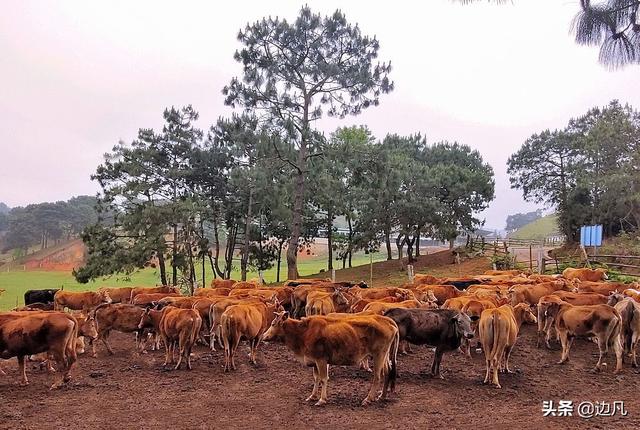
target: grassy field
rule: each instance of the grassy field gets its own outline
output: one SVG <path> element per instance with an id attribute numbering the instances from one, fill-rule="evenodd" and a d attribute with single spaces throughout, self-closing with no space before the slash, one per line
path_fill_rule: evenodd
<path id="1" fill-rule="evenodd" d="M 152 286 L 160 283 L 160 275 L 158 269 L 144 269 L 129 275 L 116 275 L 85 284 L 77 283 L 70 272 L 50 271 L 24 271 L 18 270 L 0 271 L 0 289 L 6 290 L 4 294 L 0 295 L 0 310 L 6 310 L 23 304 L 24 292 L 29 289 L 62 288 L 66 290 L 75 291 L 95 290 L 104 286 Z M 303 276 L 319 273 L 321 269 L 326 269 L 327 265 L 326 256 L 319 256 L 308 258 L 302 258 L 298 260 L 299 274 Z M 355 266 L 369 264 L 369 256 L 362 253 L 356 253 L 352 262 Z M 274 267 L 264 273 L 265 281 L 270 282 L 276 282 L 276 268 Z M 208 262 L 204 269 L 208 285 L 213 277 Z M 283 261 L 281 269 L 281 280 L 286 279 L 286 263 Z M 383 253 L 374 253 L 372 261 L 380 261 L 384 259 Z M 198 275 L 198 279 L 201 279 L 202 265 L 198 264 L 196 268 Z M 232 278 L 240 279 L 240 270 L 232 272 Z M 257 272 L 248 273 L 248 278 L 258 278 Z M 333 263 L 336 269 L 341 268 L 341 261 Z"/>
<path id="2" fill-rule="evenodd" d="M 513 233 L 508 236 L 515 239 L 543 239 L 558 232 L 558 226 L 557 217 L 555 214 L 551 214 L 538 219 L 522 227 Z"/>

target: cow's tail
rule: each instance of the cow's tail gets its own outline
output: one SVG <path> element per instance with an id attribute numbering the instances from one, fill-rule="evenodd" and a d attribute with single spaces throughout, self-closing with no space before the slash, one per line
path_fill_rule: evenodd
<path id="1" fill-rule="evenodd" d="M 498 366 L 500 361 L 500 353 L 499 349 L 500 341 L 500 332 L 497 319 L 495 313 L 492 313 L 491 317 L 488 322 L 489 326 L 488 334 L 489 332 L 492 336 L 491 349 L 489 356 L 489 360 L 493 365 Z"/>
<path id="2" fill-rule="evenodd" d="M 607 327 L 608 332 L 606 338 L 607 340 L 605 353 L 608 352 L 608 348 L 614 346 L 614 342 L 623 342 L 622 335 L 622 319 L 620 314 L 616 309 L 615 314 L 615 322 Z"/>
<path id="3" fill-rule="evenodd" d="M 75 318 L 72 317 L 68 319 L 73 325 L 72 329 L 66 334 L 66 338 L 64 344 L 64 363 L 68 371 L 72 366 L 77 360 L 76 343 L 79 332 L 79 324 Z"/>
<path id="4" fill-rule="evenodd" d="M 399 346 L 400 339 L 399 334 L 399 330 L 396 328 L 389 352 L 390 368 L 385 381 L 384 388 L 384 393 L 385 395 L 388 388 L 391 392 L 395 392 L 395 386 L 397 378 L 397 357 Z"/>
<path id="5" fill-rule="evenodd" d="M 203 321 L 202 320 L 199 315 L 194 316 L 194 324 L 192 328 L 190 343 L 192 346 L 195 345 L 199 336 Z"/>
<path id="6" fill-rule="evenodd" d="M 215 350 L 216 331 L 218 327 L 215 321 L 216 312 L 215 309 L 215 304 L 211 304 L 209 311 L 210 331 L 210 335 L 209 339 L 210 343 L 210 350 L 213 351 Z"/>

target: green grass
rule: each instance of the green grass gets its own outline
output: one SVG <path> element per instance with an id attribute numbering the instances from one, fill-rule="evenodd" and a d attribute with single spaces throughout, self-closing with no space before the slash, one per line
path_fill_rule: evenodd
<path id="1" fill-rule="evenodd" d="M 513 233 L 508 236 L 515 239 L 543 239 L 558 232 L 558 226 L 557 217 L 555 214 L 551 214 L 538 219 L 522 227 Z"/>
<path id="2" fill-rule="evenodd" d="M 32 271 L 10 270 L 0 271 L 0 289 L 6 290 L 4 294 L 0 295 L 0 310 L 6 310 L 23 304 L 24 291 L 31 289 L 60 288 L 72 291 L 81 291 L 96 290 L 101 287 L 108 286 L 153 286 L 160 283 L 160 275 L 157 269 L 148 268 L 129 275 L 115 275 L 84 284 L 77 283 L 70 272 L 50 271 Z M 301 276 L 316 274 L 327 267 L 326 256 L 318 256 L 311 258 L 298 259 L 298 269 Z M 362 253 L 356 253 L 352 259 L 353 266 L 369 264 L 369 256 Z M 265 272 L 264 277 L 267 282 L 276 282 L 276 268 L 274 267 Z M 213 277 L 208 261 L 205 267 L 206 281 L 208 285 Z M 280 280 L 286 279 L 286 262 L 282 261 Z M 374 253 L 373 262 L 384 260 L 384 253 Z M 196 266 L 197 276 L 201 280 L 202 267 L 201 263 Z M 233 270 L 231 278 L 240 279 L 240 270 Z M 248 279 L 258 277 L 258 272 L 249 272 Z M 335 261 L 333 266 L 337 269 L 341 268 L 341 262 Z M 168 276 L 172 276 L 169 271 Z M 331 276 L 327 272 L 327 277 Z"/>

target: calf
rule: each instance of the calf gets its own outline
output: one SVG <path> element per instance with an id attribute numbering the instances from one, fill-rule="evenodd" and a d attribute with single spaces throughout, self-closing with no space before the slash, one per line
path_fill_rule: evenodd
<path id="1" fill-rule="evenodd" d="M 521 303 L 513 307 L 509 305 L 504 305 L 497 308 L 488 309 L 482 312 L 479 324 L 479 335 L 485 355 L 486 371 L 483 384 L 489 383 L 489 376 L 492 372 L 492 383 L 497 388 L 501 388 L 498 377 L 498 370 L 506 370 L 507 373 L 512 373 L 509 367 L 509 358 L 516 341 L 521 326 L 525 321 L 535 323 L 536 319 L 531 310 L 528 304 Z"/>
<path id="2" fill-rule="evenodd" d="M 136 333 L 135 341 L 136 351 L 143 349 L 143 337 L 142 339 L 143 330 L 138 327 L 145 309 L 138 306 L 130 304 L 104 304 L 97 307 L 94 313 L 98 331 L 98 335 L 97 339 L 103 343 L 110 355 L 114 354 L 108 340 L 110 334 L 113 330 L 125 333 Z M 95 342 L 93 348 L 93 353 L 95 356 Z"/>
<path id="3" fill-rule="evenodd" d="M 235 354 L 242 338 L 246 339 L 250 345 L 250 359 L 251 363 L 256 364 L 256 356 L 261 337 L 273 320 L 275 316 L 275 312 L 283 310 L 279 304 L 269 304 L 258 302 L 256 303 L 248 303 L 229 306 L 223 313 L 220 320 L 221 332 L 221 337 L 224 345 L 225 357 L 224 371 L 236 370 L 235 361 Z"/>
<path id="4" fill-rule="evenodd" d="M 417 345 L 428 345 L 436 348 L 430 374 L 443 379 L 440 370 L 440 363 L 445 352 L 454 350 L 459 348 L 463 338 L 471 339 L 474 335 L 467 315 L 455 311 L 439 309 L 435 310 L 415 309 L 392 309 L 383 314 L 395 322 L 399 328 L 400 340 L 404 340 Z"/>
<path id="5" fill-rule="evenodd" d="M 194 296 L 202 297 L 217 296 L 227 296 L 231 293 L 231 288 L 199 288 L 194 291 Z"/>
<path id="6" fill-rule="evenodd" d="M 90 292 L 75 292 L 60 290 L 55 293 L 54 300 L 54 306 L 55 310 L 63 310 L 65 307 L 72 310 L 81 310 L 87 312 L 92 310 L 101 304 L 106 303 L 111 303 L 111 299 L 109 295 L 106 291 Z"/>
<path id="7" fill-rule="evenodd" d="M 218 279 L 216 278 L 211 281 L 211 288 L 215 289 L 220 288 L 226 288 L 231 289 L 233 286 L 237 281 L 229 279 Z"/>
<path id="8" fill-rule="evenodd" d="M 55 294 L 60 290 L 56 289 L 43 289 L 41 290 L 28 290 L 24 293 L 24 297 L 25 305 L 30 305 L 36 303 L 45 303 L 43 304 L 53 303 Z"/>
<path id="9" fill-rule="evenodd" d="M 46 303 L 42 303 L 36 302 L 22 307 L 14 308 L 13 311 L 50 311 L 54 309 L 54 303 L 52 302 Z"/>
<path id="10" fill-rule="evenodd" d="M 393 391 L 397 372 L 397 354 L 399 338 L 397 325 L 389 319 L 379 315 L 353 316 L 337 318 L 322 316 L 314 316 L 298 320 L 288 317 L 287 311 L 278 314 L 267 331 L 263 334 L 263 341 L 282 340 L 285 344 L 304 365 L 313 366 L 314 386 L 311 394 L 305 401 L 316 400 L 321 385 L 319 400 L 315 404 L 319 406 L 327 403 L 327 388 L 329 365 L 359 365 L 369 356 L 373 357 L 374 367 L 372 385 L 362 404 L 365 405 L 386 395 L 389 388 Z M 377 397 L 378 386 L 383 384 L 381 397 Z"/>
<path id="11" fill-rule="evenodd" d="M 636 349 L 637 342 L 640 338 L 640 304 L 630 298 L 618 293 L 613 293 L 609 298 L 608 305 L 613 306 L 619 313 L 622 320 L 621 339 L 624 348 L 624 352 L 632 356 L 632 366 L 637 368 Z"/>
<path id="12" fill-rule="evenodd" d="M 57 364 L 57 369 L 61 374 L 61 378 L 53 383 L 51 389 L 57 388 L 69 381 L 71 368 L 77 359 L 75 344 L 78 333 L 78 322 L 71 315 L 61 312 L 11 312 L 7 313 L 0 313 L 0 358 L 7 359 L 17 356 L 21 374 L 21 384 L 28 385 L 28 380 L 26 375 L 25 356 L 47 352 Z"/>
<path id="13" fill-rule="evenodd" d="M 546 313 L 555 319 L 555 327 L 562 345 L 562 352 L 561 359 L 558 364 L 562 364 L 569 360 L 569 352 L 573 338 L 579 336 L 592 337 L 596 338 L 599 351 L 599 358 L 594 370 L 600 371 L 603 359 L 607 354 L 609 347 L 613 347 L 616 357 L 616 367 L 614 372 L 617 373 L 622 370 L 622 347 L 620 338 L 622 322 L 618 311 L 607 305 L 590 305 L 574 306 L 565 302 L 550 304 Z"/>
<path id="14" fill-rule="evenodd" d="M 458 297 L 466 294 L 463 291 L 459 290 L 453 285 L 421 285 L 414 288 L 414 294 L 417 294 L 419 292 L 425 293 L 430 292 L 434 295 L 437 301 L 438 305 L 442 305 L 448 299 Z"/>

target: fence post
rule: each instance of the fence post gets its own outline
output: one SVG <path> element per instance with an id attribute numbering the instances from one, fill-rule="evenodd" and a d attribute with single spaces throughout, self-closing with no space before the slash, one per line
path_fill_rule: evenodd
<path id="1" fill-rule="evenodd" d="M 332 283 L 335 283 L 336 281 L 336 274 L 335 269 L 332 269 L 331 272 L 331 277 Z"/>
<path id="2" fill-rule="evenodd" d="M 540 274 L 544 274 L 545 272 L 544 256 L 543 255 L 544 252 L 542 247 L 541 246 L 538 250 L 537 256 L 538 272 Z"/>
<path id="3" fill-rule="evenodd" d="M 529 244 L 529 259 L 530 271 L 534 270 L 533 269 L 533 263 L 532 248 L 532 244 Z"/>
<path id="4" fill-rule="evenodd" d="M 413 265 L 407 265 L 407 271 L 409 279 L 409 280 L 412 284 L 414 280 L 414 269 Z"/>

